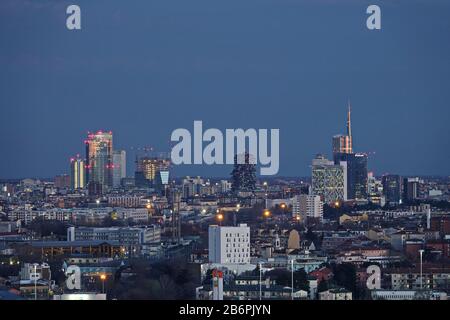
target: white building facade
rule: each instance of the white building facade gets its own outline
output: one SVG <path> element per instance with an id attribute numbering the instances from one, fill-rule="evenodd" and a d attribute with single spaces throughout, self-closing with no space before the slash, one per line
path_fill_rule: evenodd
<path id="1" fill-rule="evenodd" d="M 209 225 L 209 263 L 230 264 L 250 264 L 250 228 L 245 224 L 241 224 L 236 227 Z"/>

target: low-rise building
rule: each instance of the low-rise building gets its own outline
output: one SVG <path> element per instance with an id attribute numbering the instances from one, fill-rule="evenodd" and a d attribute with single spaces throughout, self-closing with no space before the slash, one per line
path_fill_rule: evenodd
<path id="1" fill-rule="evenodd" d="M 335 289 L 330 289 L 319 293 L 319 300 L 352 300 L 352 292 L 347 290 L 343 288 L 339 288 Z"/>

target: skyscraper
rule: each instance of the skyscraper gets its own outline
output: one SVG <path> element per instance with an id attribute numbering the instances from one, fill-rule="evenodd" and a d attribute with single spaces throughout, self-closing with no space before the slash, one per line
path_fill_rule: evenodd
<path id="1" fill-rule="evenodd" d="M 235 155 L 234 160 L 234 168 L 231 174 L 232 176 L 232 192 L 251 192 L 255 190 L 256 186 L 256 167 L 255 162 L 252 155 L 247 153 L 239 155 Z"/>
<path id="2" fill-rule="evenodd" d="M 353 141 L 351 123 L 351 107 L 349 101 L 347 116 L 347 135 L 339 135 L 333 137 L 333 157 L 335 165 L 342 165 L 346 166 L 347 186 L 347 199 L 360 200 L 366 200 L 368 197 L 368 182 L 367 154 L 363 153 L 353 153 Z"/>
<path id="3" fill-rule="evenodd" d="M 86 176 L 88 184 L 96 184 L 104 191 L 112 187 L 113 181 L 113 137 L 112 132 L 105 132 L 99 131 L 96 133 L 89 133 L 86 141 L 85 139 L 86 149 L 86 159 L 87 163 L 86 168 Z"/>
<path id="4" fill-rule="evenodd" d="M 391 175 L 384 175 L 382 178 L 383 190 L 383 194 L 384 194 L 386 198 L 386 202 L 397 204 L 401 202 L 402 189 L 401 178 L 399 175 L 393 175 L 389 174 Z"/>
<path id="5" fill-rule="evenodd" d="M 346 165 L 334 164 L 334 162 L 327 159 L 322 155 L 318 154 L 312 162 L 312 194 L 320 196 L 324 203 L 330 204 L 339 201 L 344 201 L 347 199 L 346 194 Z"/>
<path id="6" fill-rule="evenodd" d="M 158 156 L 153 156 L 151 157 L 147 156 L 141 157 L 136 159 L 136 170 L 135 174 L 136 186 L 141 187 L 150 187 L 155 185 L 160 176 L 158 178 L 159 172 L 169 172 L 170 167 L 171 163 L 170 158 L 163 155 Z"/>
<path id="7" fill-rule="evenodd" d="M 78 154 L 76 157 L 70 159 L 70 164 L 71 188 L 74 190 L 81 189 L 85 188 L 86 184 L 86 182 L 85 163 L 83 159 L 82 160 Z"/>
<path id="8" fill-rule="evenodd" d="M 413 178 L 404 178 L 403 181 L 403 197 L 402 197 L 404 202 L 411 201 L 413 201 L 419 198 L 419 189 L 421 182 L 421 180 L 417 177 Z"/>
<path id="9" fill-rule="evenodd" d="M 338 153 L 353 153 L 352 133 L 351 126 L 351 110 L 350 101 L 348 105 L 347 122 L 347 135 L 337 135 L 333 136 L 332 144 L 333 150 L 333 155 L 337 154 Z"/>
<path id="10" fill-rule="evenodd" d="M 342 164 L 346 162 L 347 172 L 347 199 L 359 200 L 363 200 L 367 199 L 368 189 L 368 175 L 367 158 L 367 154 L 361 153 L 336 153 L 335 156 L 335 162 Z"/>
<path id="11" fill-rule="evenodd" d="M 126 177 L 126 151 L 122 150 L 114 150 L 113 153 L 113 187 L 115 188 L 120 187 L 121 183 L 121 180 Z"/>

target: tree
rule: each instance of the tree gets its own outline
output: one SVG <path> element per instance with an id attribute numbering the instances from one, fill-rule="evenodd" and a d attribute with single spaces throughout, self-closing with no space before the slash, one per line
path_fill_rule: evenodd
<path id="1" fill-rule="evenodd" d="M 291 287 L 292 281 L 292 273 L 285 269 L 275 269 L 265 273 L 265 278 L 269 277 L 275 279 L 276 283 L 279 285 Z M 294 288 L 303 290 L 308 291 L 309 289 L 309 283 L 307 279 L 307 275 L 303 269 L 294 272 L 293 276 L 294 280 Z"/>
<path id="2" fill-rule="evenodd" d="M 109 215 L 105 217 L 102 222 L 102 226 L 106 227 L 123 226 L 124 224 L 122 220 L 114 219 Z"/>
<path id="3" fill-rule="evenodd" d="M 334 276 L 333 279 L 335 283 L 339 286 L 343 287 L 353 292 L 356 292 L 356 285 L 357 281 L 356 274 L 356 267 L 352 264 L 350 264 L 345 263 L 341 264 L 333 265 L 333 272 Z"/>
<path id="4" fill-rule="evenodd" d="M 37 234 L 41 237 L 55 236 L 61 238 L 67 234 L 67 224 L 60 221 L 54 220 L 45 220 L 42 216 L 32 221 L 29 226 L 29 229 Z"/>
<path id="5" fill-rule="evenodd" d="M 171 299 L 181 299 L 185 300 L 194 298 L 195 288 L 197 284 L 193 273 L 186 262 L 181 260 L 174 260 L 158 262 L 150 265 L 147 260 L 137 259 L 130 262 L 132 271 L 135 275 L 126 279 L 117 278 L 110 292 L 112 297 L 119 299 L 134 299 L 138 300 L 145 299 L 162 300 Z"/>
<path id="6" fill-rule="evenodd" d="M 322 292 L 328 290 L 329 288 L 329 284 L 327 280 L 323 280 L 319 282 L 318 287 L 318 292 Z"/>

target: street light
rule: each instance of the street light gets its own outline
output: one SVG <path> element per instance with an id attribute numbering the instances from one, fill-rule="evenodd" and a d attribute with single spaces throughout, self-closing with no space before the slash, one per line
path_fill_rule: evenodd
<path id="1" fill-rule="evenodd" d="M 423 254 L 424 250 L 422 249 L 419 250 L 420 256 L 420 287 L 422 291 L 423 288 Z"/>
<path id="2" fill-rule="evenodd" d="M 224 219 L 224 215 L 221 213 L 217 213 L 216 218 L 219 223 L 220 225 L 221 223 Z"/>
<path id="3" fill-rule="evenodd" d="M 262 300 L 262 263 L 259 263 L 259 300 Z"/>
<path id="4" fill-rule="evenodd" d="M 34 286 L 35 300 L 37 300 L 37 263 L 35 263 L 34 266 Z"/>
<path id="5" fill-rule="evenodd" d="M 291 300 L 294 300 L 294 295 L 293 297 L 294 291 L 294 259 L 292 259 L 291 262 Z"/>
<path id="6" fill-rule="evenodd" d="M 102 282 L 102 293 L 105 293 L 105 283 L 107 276 L 106 278 L 106 274 L 102 274 L 101 273 L 100 278 Z"/>
<path id="7" fill-rule="evenodd" d="M 265 218 L 269 218 L 271 214 L 270 210 L 266 209 L 263 211 L 263 215 Z"/>

